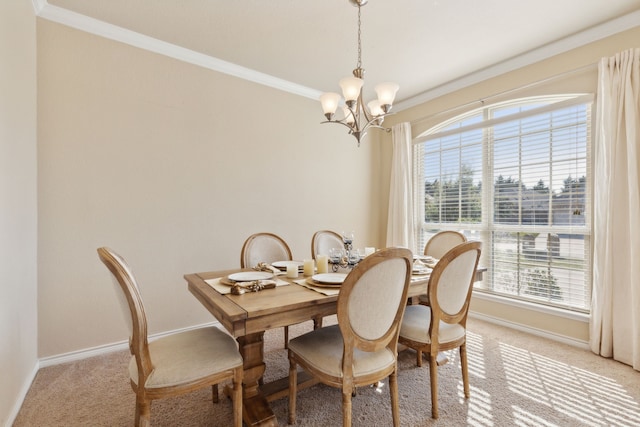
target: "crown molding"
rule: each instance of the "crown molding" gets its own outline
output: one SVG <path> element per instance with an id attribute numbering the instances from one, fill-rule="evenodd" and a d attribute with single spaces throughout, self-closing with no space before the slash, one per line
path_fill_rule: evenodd
<path id="1" fill-rule="evenodd" d="M 89 33 L 103 37 L 195 65 L 314 100 L 318 100 L 322 92 L 318 90 L 304 86 L 188 49 L 169 43 L 56 6 L 48 4 L 47 0 L 32 0 L 36 16 Z M 549 44 L 449 82 L 402 101 L 397 102 L 394 106 L 394 111 L 398 112 L 483 81 L 532 64 L 587 44 L 638 26 L 640 19 L 640 10 L 634 12 Z"/>
<path id="2" fill-rule="evenodd" d="M 114 25 L 56 6 L 48 4 L 47 0 L 33 0 L 35 13 L 38 17 L 92 34 L 142 49 L 205 68 L 304 97 L 318 100 L 321 92 L 317 90 L 244 67 L 207 55 L 169 43 Z"/>
<path id="3" fill-rule="evenodd" d="M 46 0 L 32 0 L 33 5 L 36 16 L 39 16 L 42 10 L 47 3 Z"/>
<path id="4" fill-rule="evenodd" d="M 640 10 L 631 13 L 554 42 L 548 44 L 494 65 L 454 80 L 410 98 L 394 104 L 394 110 L 398 112 L 418 105 L 447 94 L 532 64 L 613 35 L 639 26 L 640 20 Z"/>

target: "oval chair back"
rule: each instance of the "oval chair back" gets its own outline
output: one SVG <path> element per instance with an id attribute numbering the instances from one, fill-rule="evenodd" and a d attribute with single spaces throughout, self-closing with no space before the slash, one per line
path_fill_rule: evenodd
<path id="1" fill-rule="evenodd" d="M 291 250 L 287 243 L 280 237 L 272 233 L 257 233 L 248 237 L 244 243 L 241 252 L 241 268 L 250 268 L 255 266 L 261 262 L 270 263 L 278 261 L 287 261 L 293 259 Z"/>

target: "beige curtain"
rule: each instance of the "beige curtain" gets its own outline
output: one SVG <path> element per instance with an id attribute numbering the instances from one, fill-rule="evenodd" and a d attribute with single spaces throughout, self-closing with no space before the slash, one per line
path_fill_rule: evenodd
<path id="1" fill-rule="evenodd" d="M 412 161 L 411 128 L 409 123 L 400 123 L 392 127 L 393 156 L 392 161 L 387 230 L 387 247 L 404 247 L 414 251 L 413 201 L 412 180 Z"/>
<path id="2" fill-rule="evenodd" d="M 640 158 L 640 49 L 636 48 L 622 52 L 610 58 L 603 58 L 599 64 L 599 73 L 594 164 L 594 261 L 590 337 L 590 344 L 593 352 L 633 366 L 635 370 L 640 370 Z"/>

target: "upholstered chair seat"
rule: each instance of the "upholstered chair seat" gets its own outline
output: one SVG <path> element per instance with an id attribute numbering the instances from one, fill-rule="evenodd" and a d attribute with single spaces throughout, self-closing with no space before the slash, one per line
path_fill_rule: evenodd
<path id="1" fill-rule="evenodd" d="M 309 366 L 335 377 L 343 377 L 342 367 L 343 351 L 344 342 L 338 325 L 333 325 L 315 330 L 296 339 L 290 341 L 290 349 Z M 386 347 L 374 352 L 365 352 L 355 349 L 353 356 L 353 375 L 359 377 L 365 376 L 376 372 L 392 368 L 396 361 L 395 355 Z"/>
<path id="2" fill-rule="evenodd" d="M 146 379 L 145 388 L 150 389 L 157 389 L 167 387 L 174 387 L 194 382 L 207 377 L 212 371 L 225 370 L 231 370 L 242 364 L 242 359 L 239 353 L 236 341 L 225 332 L 215 327 L 205 327 L 163 337 L 149 343 L 149 351 L 153 358 L 153 369 Z M 132 357 L 129 364 L 129 372 L 131 380 L 137 385 L 139 376 L 135 356 Z"/>
<path id="3" fill-rule="evenodd" d="M 429 335 L 429 331 L 431 318 L 431 308 L 423 305 L 413 305 L 406 308 L 400 331 L 401 336 L 409 340 L 426 343 L 431 343 L 431 339 Z M 442 344 L 456 341 L 464 338 L 466 332 L 464 327 L 458 324 L 449 324 L 444 322 L 440 322 L 439 331 L 439 342 Z"/>

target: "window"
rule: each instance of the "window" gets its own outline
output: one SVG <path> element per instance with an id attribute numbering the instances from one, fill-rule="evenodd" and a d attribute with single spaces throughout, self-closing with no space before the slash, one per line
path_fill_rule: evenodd
<path id="1" fill-rule="evenodd" d="M 468 238 L 483 241 L 482 263 L 489 268 L 482 283 L 476 283 L 476 290 L 587 313 L 590 302 L 591 274 L 590 266 L 591 206 L 590 164 L 592 95 L 565 95 L 521 99 L 480 108 L 436 126 L 414 140 L 414 183 L 417 221 L 420 225 L 416 241 L 421 248 L 436 231 L 448 229 L 463 231 Z"/>

